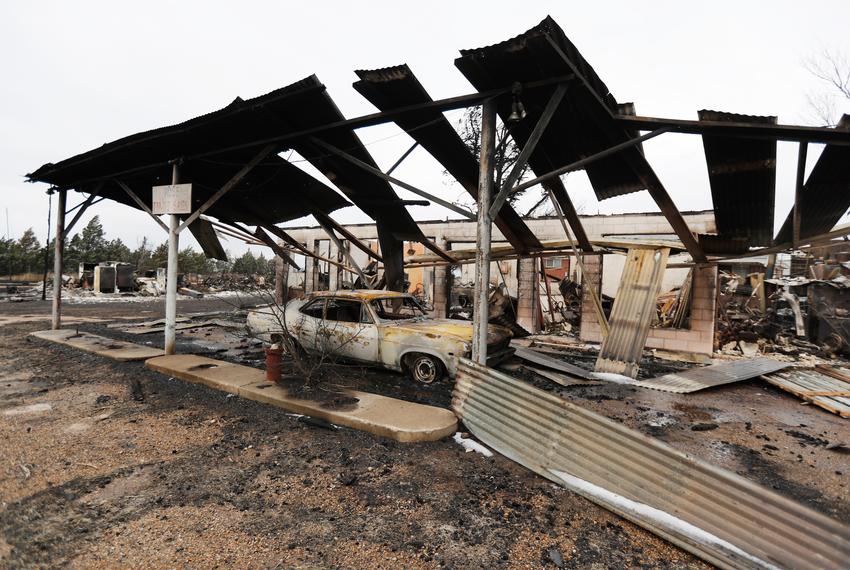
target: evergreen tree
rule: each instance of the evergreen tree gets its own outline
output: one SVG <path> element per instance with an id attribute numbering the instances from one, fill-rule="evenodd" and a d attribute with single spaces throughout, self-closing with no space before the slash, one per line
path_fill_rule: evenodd
<path id="1" fill-rule="evenodd" d="M 43 251 L 37 238 L 32 228 L 28 228 L 17 242 L 17 253 L 18 267 L 16 273 L 22 273 L 37 272 L 41 268 L 43 260 Z"/>
<path id="2" fill-rule="evenodd" d="M 141 242 L 137 248 L 129 254 L 127 260 L 135 267 L 137 272 L 142 273 L 149 270 L 154 269 L 151 259 L 152 251 L 148 242 L 147 237 L 143 237 Z"/>

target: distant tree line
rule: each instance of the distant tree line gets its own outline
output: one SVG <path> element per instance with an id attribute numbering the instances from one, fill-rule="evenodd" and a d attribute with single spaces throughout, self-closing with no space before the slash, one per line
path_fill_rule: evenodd
<path id="1" fill-rule="evenodd" d="M 167 266 L 167 241 L 153 247 L 145 236 L 136 249 L 132 250 L 119 238 L 108 240 L 98 216 L 94 216 L 88 224 L 66 242 L 63 269 L 66 274 L 75 275 L 81 262 L 94 263 L 105 261 L 126 262 L 132 264 L 139 273 Z M 33 230 L 29 228 L 18 239 L 0 238 L 0 275 L 13 275 L 43 272 L 46 254 L 49 271 L 53 270 L 54 237 L 47 246 L 41 244 Z M 270 277 L 274 275 L 274 258 L 268 259 L 262 254 L 255 256 L 250 251 L 231 261 L 210 260 L 201 252 L 195 251 L 190 245 L 178 252 L 179 272 L 204 274 L 225 273 L 258 274 Z"/>

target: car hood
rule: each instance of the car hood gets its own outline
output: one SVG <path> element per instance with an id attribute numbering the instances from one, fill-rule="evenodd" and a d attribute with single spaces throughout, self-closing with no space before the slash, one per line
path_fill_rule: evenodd
<path id="1" fill-rule="evenodd" d="M 452 337 L 464 342 L 471 342 L 473 334 L 473 322 L 453 319 L 428 319 L 395 322 L 387 325 L 395 330 L 418 334 L 433 338 L 438 337 Z M 508 328 L 490 324 L 488 328 L 488 345 L 513 336 Z"/>

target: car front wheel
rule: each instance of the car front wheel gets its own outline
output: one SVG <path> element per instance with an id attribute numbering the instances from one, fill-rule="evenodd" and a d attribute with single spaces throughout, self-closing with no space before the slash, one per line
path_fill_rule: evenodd
<path id="1" fill-rule="evenodd" d="M 437 358 L 429 354 L 412 354 L 407 357 L 407 371 L 409 375 L 413 380 L 426 384 L 430 384 L 443 378 L 445 374 L 445 369 L 443 363 Z"/>

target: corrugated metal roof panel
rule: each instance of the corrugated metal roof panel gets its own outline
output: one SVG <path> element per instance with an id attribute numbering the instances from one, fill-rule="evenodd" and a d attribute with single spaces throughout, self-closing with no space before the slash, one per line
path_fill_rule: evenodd
<path id="1" fill-rule="evenodd" d="M 396 119 L 396 123 L 446 168 L 449 173 L 462 185 L 473 198 L 478 198 L 478 160 L 469 150 L 455 130 L 441 112 L 433 110 L 424 110 L 420 112 L 407 114 Z M 402 65 L 374 70 L 360 70 L 355 72 L 361 79 L 352 86 L 381 111 L 383 111 L 433 100 L 407 65 Z M 501 210 L 495 222 L 510 243 L 517 249 L 524 252 L 541 248 L 540 242 L 512 207 L 507 203 Z"/>
<path id="2" fill-rule="evenodd" d="M 263 119 L 276 108 L 300 105 L 324 87 L 314 82 L 302 81 L 253 99 L 237 99 L 225 108 L 178 124 L 131 135 L 54 164 L 49 163 L 28 175 L 29 179 L 87 192 L 92 191 L 100 180 L 108 180 L 116 176 L 126 183 L 147 203 L 151 204 L 151 186 L 171 183 L 171 167 L 162 165 L 172 160 L 279 134 L 278 126 Z M 307 215 L 313 207 L 329 212 L 350 205 L 337 192 L 276 155 L 271 155 L 259 163 L 238 185 L 206 213 L 221 219 L 278 223 Z M 258 152 L 258 148 L 232 151 L 205 158 L 185 161 L 180 168 L 181 180 L 193 183 L 193 205 L 201 205 Z M 139 207 L 118 185 L 107 182 L 100 191 L 100 195 L 132 207 Z"/>
<path id="3" fill-rule="evenodd" d="M 461 358 L 451 407 L 469 430 L 489 447 L 543 476 L 574 491 L 721 568 L 843 568 L 850 557 L 850 527 L 739 476 L 681 452 L 664 443 L 516 379 Z"/>
<path id="4" fill-rule="evenodd" d="M 850 383 L 835 377 L 826 375 L 813 370 L 803 369 L 776 372 L 763 377 L 766 381 L 809 402 L 846 418 L 850 418 Z"/>
<path id="5" fill-rule="evenodd" d="M 420 240 L 423 234 L 388 182 L 313 143 L 301 138 L 293 143 L 292 147 L 320 171 L 363 211 L 377 222 L 380 227 L 388 230 L 398 240 Z M 292 132 L 341 121 L 346 119 L 317 77 L 312 75 L 297 84 L 317 87 L 297 105 L 280 106 L 268 109 L 262 120 L 267 124 L 274 125 L 279 132 Z M 349 128 L 317 132 L 316 137 L 373 167 L 379 167 L 354 131 Z M 382 250 L 388 246 L 382 242 Z"/>
<path id="6" fill-rule="evenodd" d="M 732 137 L 702 136 L 708 170 L 718 235 L 722 238 L 746 238 L 751 246 L 768 246 L 772 244 L 775 197 L 776 165 L 776 140 L 750 139 Z M 701 109 L 698 114 L 700 120 L 776 124 L 777 117 L 749 116 Z"/>
<path id="7" fill-rule="evenodd" d="M 625 131 L 614 123 L 612 115 L 619 111 L 618 104 L 605 85 L 550 16 L 524 34 L 501 43 L 481 48 L 461 51 L 462 56 L 455 61 L 456 66 L 479 91 L 509 86 L 516 82 L 530 82 L 571 74 L 576 76 L 529 162 L 535 173 L 543 174 L 635 137 L 636 133 Z M 591 164 L 586 170 L 598 198 L 605 199 L 645 189 L 644 185 L 619 153 Z M 510 125 L 511 134 L 520 145 L 525 144 L 555 87 L 548 89 L 535 89 L 522 93 L 520 98 L 528 114 L 524 120 Z M 500 100 L 498 111 L 504 122 L 511 113 L 511 99 L 506 97 Z"/>
<path id="8" fill-rule="evenodd" d="M 850 207 L 850 146 L 826 145 L 804 186 L 801 199 L 800 210 L 801 217 L 800 234 L 802 238 L 816 236 L 830 231 Z M 793 223 L 793 207 L 776 237 L 776 243 L 786 243 L 792 241 Z M 850 131 L 850 115 L 844 114 L 836 128 Z"/>

